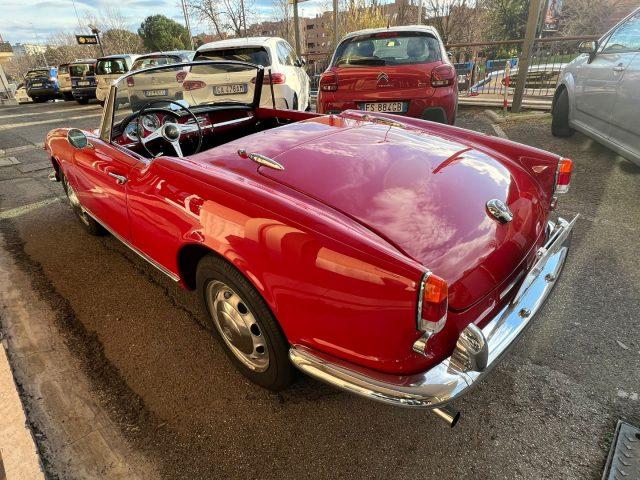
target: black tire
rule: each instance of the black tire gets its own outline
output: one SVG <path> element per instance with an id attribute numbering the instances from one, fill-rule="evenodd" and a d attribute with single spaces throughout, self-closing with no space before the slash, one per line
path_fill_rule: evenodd
<path id="1" fill-rule="evenodd" d="M 48 98 L 44 97 L 32 97 L 34 102 L 39 103 L 44 103 L 48 101 Z"/>
<path id="2" fill-rule="evenodd" d="M 298 107 L 298 99 L 297 94 L 294 94 L 293 101 L 292 100 L 293 105 L 292 106 L 292 110 L 296 110 L 296 112 L 299 108 Z"/>
<path id="3" fill-rule="evenodd" d="M 552 135 L 556 137 L 570 137 L 575 131 L 569 126 L 569 98 L 566 88 L 562 88 L 557 95 L 553 105 L 551 131 Z"/>
<path id="4" fill-rule="evenodd" d="M 282 390 L 289 386 L 294 379 L 295 371 L 288 357 L 289 345 L 279 325 L 261 295 L 246 279 L 239 271 L 225 260 L 213 254 L 208 254 L 199 262 L 196 273 L 196 286 L 201 301 L 210 318 L 212 326 L 211 330 L 222 346 L 228 357 L 237 369 L 247 378 L 258 385 L 274 391 Z M 268 367 L 263 371 L 256 371 L 251 369 L 240 360 L 227 344 L 216 324 L 215 312 L 211 312 L 209 296 L 212 288 L 220 283 L 229 288 L 240 300 L 247 304 L 243 308 L 255 321 L 258 327 L 258 335 L 263 338 L 266 345 L 268 356 Z M 239 311 L 242 305 L 238 304 Z"/>
<path id="5" fill-rule="evenodd" d="M 74 99 L 74 98 L 72 94 L 73 93 L 65 92 L 63 95 L 64 100 L 67 101 L 73 101 Z"/>
<path id="6" fill-rule="evenodd" d="M 76 100 L 78 104 L 84 105 L 89 103 L 89 99 L 85 98 L 78 98 Z"/>
<path id="7" fill-rule="evenodd" d="M 67 177 L 60 171 L 60 179 L 68 199 L 70 205 L 81 224 L 88 233 L 95 236 L 100 236 L 105 234 L 106 230 L 81 208 L 72 188 L 68 182 Z"/>

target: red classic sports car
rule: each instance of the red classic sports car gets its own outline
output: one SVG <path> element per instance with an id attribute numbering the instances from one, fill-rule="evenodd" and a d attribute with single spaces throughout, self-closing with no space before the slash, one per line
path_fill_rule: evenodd
<path id="1" fill-rule="evenodd" d="M 347 109 L 356 109 L 376 113 L 394 113 L 443 123 L 454 124 L 457 108 L 458 93 L 457 74 L 454 66 L 449 60 L 443 44 L 434 27 L 417 25 L 363 30 L 351 33 L 338 44 L 328 68 L 320 77 L 317 105 L 317 112 L 326 114 L 337 113 Z"/>
<path id="2" fill-rule="evenodd" d="M 337 116 L 259 108 L 263 67 L 245 63 L 207 61 L 152 68 L 124 75 L 110 90 L 99 130 L 57 129 L 47 134 L 46 145 L 53 165 L 52 180 L 61 182 L 72 206 L 85 228 L 94 235 L 108 231 L 185 289 L 196 290 L 210 315 L 211 329 L 237 368 L 255 383 L 274 390 L 286 387 L 294 377 L 294 367 L 344 390 L 393 405 L 430 408 L 453 425 L 459 415 L 445 405 L 470 389 L 489 371 L 530 322 L 552 289 L 563 265 L 574 221 L 550 220 L 558 194 L 568 191 L 572 161 L 544 151 L 446 125 L 391 115 L 347 111 Z M 155 75 L 172 71 L 183 92 L 181 101 L 149 84 L 148 101 L 140 110 L 131 110 L 126 79 Z M 197 102 L 192 102 L 191 90 L 198 89 Z"/>

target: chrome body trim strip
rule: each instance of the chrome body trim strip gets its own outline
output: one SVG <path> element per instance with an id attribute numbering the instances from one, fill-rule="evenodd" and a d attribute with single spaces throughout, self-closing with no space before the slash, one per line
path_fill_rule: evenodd
<path id="1" fill-rule="evenodd" d="M 79 207 L 89 215 L 112 235 L 118 240 L 139 256 L 161 272 L 168 276 L 172 280 L 176 282 L 180 281 L 180 277 L 176 275 L 148 256 L 136 248 L 114 231 L 103 222 L 94 214 L 83 206 Z"/>
<path id="2" fill-rule="evenodd" d="M 542 253 L 529 272 L 514 300 L 506 306 L 480 331 L 486 342 L 488 351 L 484 371 L 473 370 L 457 361 L 456 353 L 427 371 L 409 375 L 396 375 L 383 373 L 351 363 L 301 345 L 293 345 L 289 352 L 290 359 L 295 366 L 308 375 L 344 390 L 367 398 L 396 406 L 433 409 L 445 405 L 464 394 L 477 384 L 498 362 L 530 324 L 535 314 L 541 307 L 551 291 L 565 262 L 570 242 L 570 234 L 578 216 L 571 221 L 559 219 L 557 224 L 553 224 L 548 240 L 542 248 Z"/>

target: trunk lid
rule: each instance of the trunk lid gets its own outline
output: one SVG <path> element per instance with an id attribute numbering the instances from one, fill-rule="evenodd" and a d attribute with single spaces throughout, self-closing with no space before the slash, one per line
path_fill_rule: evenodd
<path id="1" fill-rule="evenodd" d="M 361 98 L 368 99 L 374 93 L 377 99 L 390 98 L 404 98 L 409 99 L 415 97 L 415 91 L 419 91 L 419 97 L 429 97 L 433 95 L 435 90 L 430 83 L 431 69 L 443 62 L 432 62 L 434 63 L 396 66 L 360 66 L 338 67 L 333 70 L 336 75 L 340 92 L 354 92 L 356 101 Z"/>
<path id="2" fill-rule="evenodd" d="M 296 124 L 297 143 L 273 158 L 285 167 L 283 171 L 259 166 L 262 175 L 309 195 L 357 220 L 447 281 L 450 287 L 450 309 L 461 310 L 470 307 L 506 280 L 523 261 L 543 232 L 546 224 L 546 212 L 541 203 L 540 188 L 530 174 L 516 164 L 479 150 L 461 141 L 432 134 L 422 129 L 352 121 L 338 117 L 322 117 L 316 120 Z M 513 221 L 501 224 L 488 213 L 486 203 L 493 198 L 503 201 L 513 213 Z M 334 118 L 330 135 L 326 124 L 321 136 L 313 124 L 327 123 L 327 118 Z M 277 137 L 286 134 L 288 126 L 271 132 L 271 140 L 282 147 Z M 309 136 L 305 138 L 301 126 L 309 125 Z"/>

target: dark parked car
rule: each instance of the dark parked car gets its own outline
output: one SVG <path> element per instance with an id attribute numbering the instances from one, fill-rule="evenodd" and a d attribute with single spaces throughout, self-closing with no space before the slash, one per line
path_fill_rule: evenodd
<path id="1" fill-rule="evenodd" d="M 28 71 L 25 77 L 25 86 L 27 94 L 36 102 L 45 102 L 49 100 L 57 98 L 59 95 L 59 87 L 57 79 L 57 67 L 44 67 Z"/>
<path id="2" fill-rule="evenodd" d="M 78 60 L 69 64 L 69 71 L 71 79 L 72 91 L 73 97 L 79 104 L 85 104 L 89 102 L 89 100 L 96 98 L 96 92 L 97 84 L 95 74 L 96 59 L 87 59 L 85 60 Z"/>

